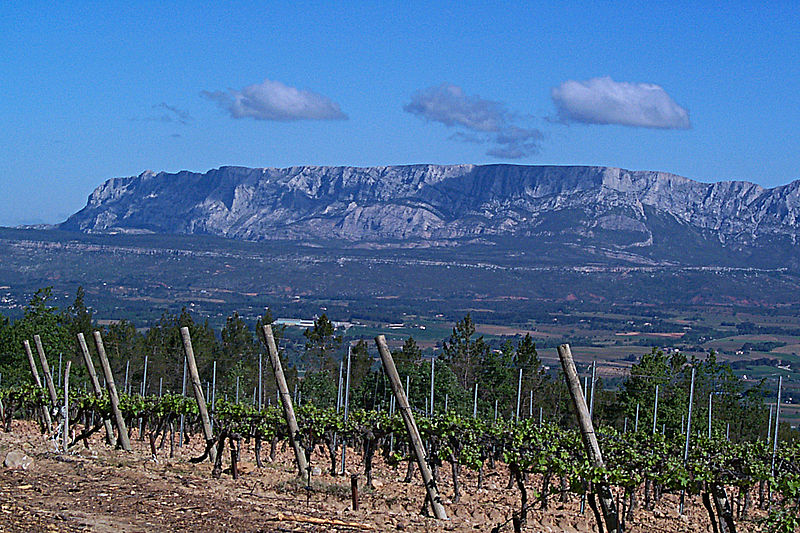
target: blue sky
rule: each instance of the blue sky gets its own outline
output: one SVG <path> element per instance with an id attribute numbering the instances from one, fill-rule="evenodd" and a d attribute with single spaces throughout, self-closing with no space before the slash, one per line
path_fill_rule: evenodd
<path id="1" fill-rule="evenodd" d="M 186 2 L 61 2 L 8 2 L 0 12 L 0 226 L 59 221 L 82 207 L 91 191 L 109 177 L 135 175 L 146 169 L 203 171 L 224 165 L 256 166 L 488 163 L 604 165 L 671 172 L 701 180 L 742 179 L 772 187 L 800 178 L 800 3 L 675 2 L 505 3 L 496 8 L 483 2 L 228 2 L 212 7 Z"/>

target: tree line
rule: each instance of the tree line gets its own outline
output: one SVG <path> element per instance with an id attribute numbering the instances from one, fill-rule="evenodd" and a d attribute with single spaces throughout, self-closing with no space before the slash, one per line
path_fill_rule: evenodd
<path id="1" fill-rule="evenodd" d="M 126 319 L 99 326 L 79 287 L 73 303 L 64 310 L 52 305 L 52 288 L 39 289 L 16 321 L 0 315 L 0 385 L 30 382 L 30 376 L 22 347 L 23 341 L 39 334 L 52 367 L 57 368 L 59 358 L 76 360 L 76 334 L 80 332 L 89 337 L 94 329 L 102 330 L 112 370 L 120 386 L 134 393 L 156 394 L 182 391 L 184 357 L 179 328 L 188 326 L 194 344 L 199 373 L 208 386 L 214 381 L 216 397 L 263 405 L 276 404 L 276 387 L 262 341 L 257 337 L 262 325 L 274 323 L 269 308 L 252 326 L 234 311 L 219 332 L 184 308 L 178 313 L 165 312 L 150 328 L 142 329 Z M 412 336 L 392 352 L 399 372 L 407 384 L 411 406 L 423 413 L 451 411 L 468 417 L 476 412 L 480 418 L 537 418 L 566 427 L 573 425 L 567 389 L 558 371 L 545 370 L 531 335 L 507 341 L 495 349 L 477 332 L 470 314 L 456 323 L 433 360 L 424 354 Z M 705 431 L 709 421 L 714 430 L 723 432 L 734 441 L 765 439 L 769 432 L 769 402 L 774 400 L 765 381 L 749 383 L 736 376 L 729 365 L 718 361 L 713 352 L 700 359 L 654 348 L 637 359 L 617 390 L 606 388 L 601 377 L 585 383 L 593 398 L 594 423 L 624 430 L 655 422 L 657 432 L 669 435 L 681 434 L 685 430 L 691 368 L 695 370 L 694 427 Z M 299 404 L 309 403 L 321 408 L 336 406 L 341 400 L 341 382 L 345 381 L 348 350 L 350 354 L 350 405 L 357 409 L 389 409 L 391 390 L 367 339 L 345 339 L 324 313 L 303 334 L 304 344 L 294 365 L 283 363 L 289 388 Z M 785 422 L 779 429 L 781 439 L 797 438 Z M 76 383 L 86 382 L 83 366 L 75 364 Z M 285 329 L 273 326 L 279 345 Z M 147 360 L 146 390 L 141 389 Z M 436 386 L 431 400 L 431 378 Z M 658 387 L 658 406 L 654 401 Z"/>

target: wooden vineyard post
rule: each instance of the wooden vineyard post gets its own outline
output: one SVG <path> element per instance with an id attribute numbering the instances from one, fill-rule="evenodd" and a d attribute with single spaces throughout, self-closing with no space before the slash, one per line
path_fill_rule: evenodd
<path id="1" fill-rule="evenodd" d="M 86 367 L 90 377 L 91 384 L 95 393 L 98 398 L 102 397 L 103 393 L 97 377 L 96 371 L 83 333 L 77 333 L 77 337 L 80 349 L 83 356 Z M 103 421 L 106 434 L 106 442 L 110 445 L 114 446 L 114 434 L 110 419 L 104 417 Z"/>
<path id="2" fill-rule="evenodd" d="M 58 400 L 50 370 L 44 351 L 40 336 L 37 333 L 34 337 L 35 346 L 41 362 L 44 376 L 50 397 L 52 405 L 55 406 L 58 404 Z"/>
<path id="3" fill-rule="evenodd" d="M 205 442 L 207 447 L 213 439 L 213 435 L 206 403 L 202 389 L 202 385 L 197 367 L 190 334 L 188 327 L 180 327 L 180 331 L 194 393 L 201 419 Z M 216 464 L 216 449 L 212 445 L 209 449 L 209 458 L 212 463 Z"/>
<path id="4" fill-rule="evenodd" d="M 564 371 L 582 437 L 588 458 L 592 465 L 598 468 L 603 468 L 604 464 L 589 412 L 581 387 L 569 345 L 563 344 L 557 347 L 561 364 Z M 608 533 L 619 533 L 619 524 L 617 510 L 610 490 L 604 481 L 597 485 L 597 492 L 600 498 L 600 502 L 606 527 Z"/>
<path id="5" fill-rule="evenodd" d="M 35 384 L 37 387 L 41 388 L 42 384 L 31 349 L 30 344 L 28 340 L 24 340 L 23 343 L 24 347 Z M 50 431 L 52 423 L 49 410 L 47 406 L 42 406 L 43 421 L 45 425 L 45 432 Z"/>
<path id="6" fill-rule="evenodd" d="M 308 469 L 308 463 L 305 452 L 300 444 L 298 437 L 300 430 L 297 426 L 297 420 L 294 415 L 294 408 L 292 405 L 292 398 L 289 392 L 289 387 L 286 383 L 286 377 L 283 373 L 283 367 L 281 364 L 281 359 L 278 353 L 278 347 L 275 343 L 275 337 L 272 333 L 272 326 L 266 323 L 263 327 L 264 335 L 264 340 L 267 346 L 267 351 L 272 370 L 275 375 L 275 383 L 278 387 L 278 394 L 280 397 L 283 408 L 283 415 L 286 420 L 286 424 L 289 429 L 289 442 L 291 443 L 295 458 L 297 462 L 297 473 L 302 479 Z"/>
<path id="7" fill-rule="evenodd" d="M 131 445 L 128 435 L 126 423 L 119 407 L 119 399 L 113 376 L 105 350 L 101 334 L 99 331 L 94 331 L 93 335 L 103 371 L 106 383 L 106 387 L 108 392 L 112 410 L 117 428 L 118 434 L 117 445 L 126 451 L 132 451 Z"/>
<path id="8" fill-rule="evenodd" d="M 308 463 L 304 452 L 298 439 L 299 431 L 290 395 L 272 330 L 270 325 L 266 323 L 263 327 L 264 338 L 270 360 L 274 373 L 279 394 L 288 428 L 290 442 L 295 454 L 298 471 L 298 475 L 302 478 L 308 472 Z"/>
<path id="9" fill-rule="evenodd" d="M 351 490 L 352 508 L 354 511 L 358 511 L 359 507 L 358 478 L 358 474 L 351 474 Z"/>
<path id="10" fill-rule="evenodd" d="M 437 519 L 446 520 L 448 519 L 445 509 L 440 498 L 436 484 L 425 456 L 425 450 L 417 427 L 393 360 L 384 336 L 379 334 L 375 339 L 386 374 L 389 379 L 394 395 L 397 401 L 397 405 L 403 419 L 411 441 L 434 515 Z"/>
<path id="11" fill-rule="evenodd" d="M 347 365 L 345 386 L 343 390 L 343 400 L 344 422 L 347 423 L 349 412 L 349 393 L 350 387 L 351 365 L 351 346 L 348 345 Z M 346 453 L 347 443 L 346 439 L 343 439 L 342 443 L 341 464 L 340 476 L 345 474 L 346 460 Z"/>

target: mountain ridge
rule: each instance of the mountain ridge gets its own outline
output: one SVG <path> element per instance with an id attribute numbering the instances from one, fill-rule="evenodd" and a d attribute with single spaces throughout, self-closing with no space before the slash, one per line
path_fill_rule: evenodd
<path id="1" fill-rule="evenodd" d="M 745 181 L 722 181 L 708 184 L 670 173 L 595 166 L 419 165 L 364 167 L 297 166 L 279 169 L 225 166 L 202 173 L 184 171 L 173 173 L 146 171 L 137 176 L 110 179 L 92 192 L 86 206 L 58 226 L 62 229 L 86 232 L 144 232 L 213 235 L 246 240 L 321 238 L 377 242 L 393 240 L 467 239 L 492 236 L 557 239 L 573 242 L 593 242 L 619 249 L 650 249 L 671 238 L 710 240 L 727 247 L 780 246 L 791 254 L 800 234 L 800 179 L 771 189 Z"/>

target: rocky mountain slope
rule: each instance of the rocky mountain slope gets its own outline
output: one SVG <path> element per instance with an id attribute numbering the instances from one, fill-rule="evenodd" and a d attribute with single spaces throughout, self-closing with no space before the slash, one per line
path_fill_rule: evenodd
<path id="1" fill-rule="evenodd" d="M 800 234 L 800 180 L 770 190 L 748 182 L 703 183 L 668 173 L 597 167 L 489 165 L 485 166 L 461 165 L 450 166 L 414 165 L 363 168 L 306 166 L 281 169 L 224 167 L 203 174 L 185 171 L 174 174 L 147 171 L 138 176 L 108 180 L 91 194 L 86 207 L 61 224 L 61 229 L 89 232 L 138 232 L 206 234 L 251 240 L 278 239 L 342 239 L 352 241 L 420 241 L 506 237 L 536 237 L 640 251 L 674 242 L 737 248 L 777 244 L 790 253 Z"/>

